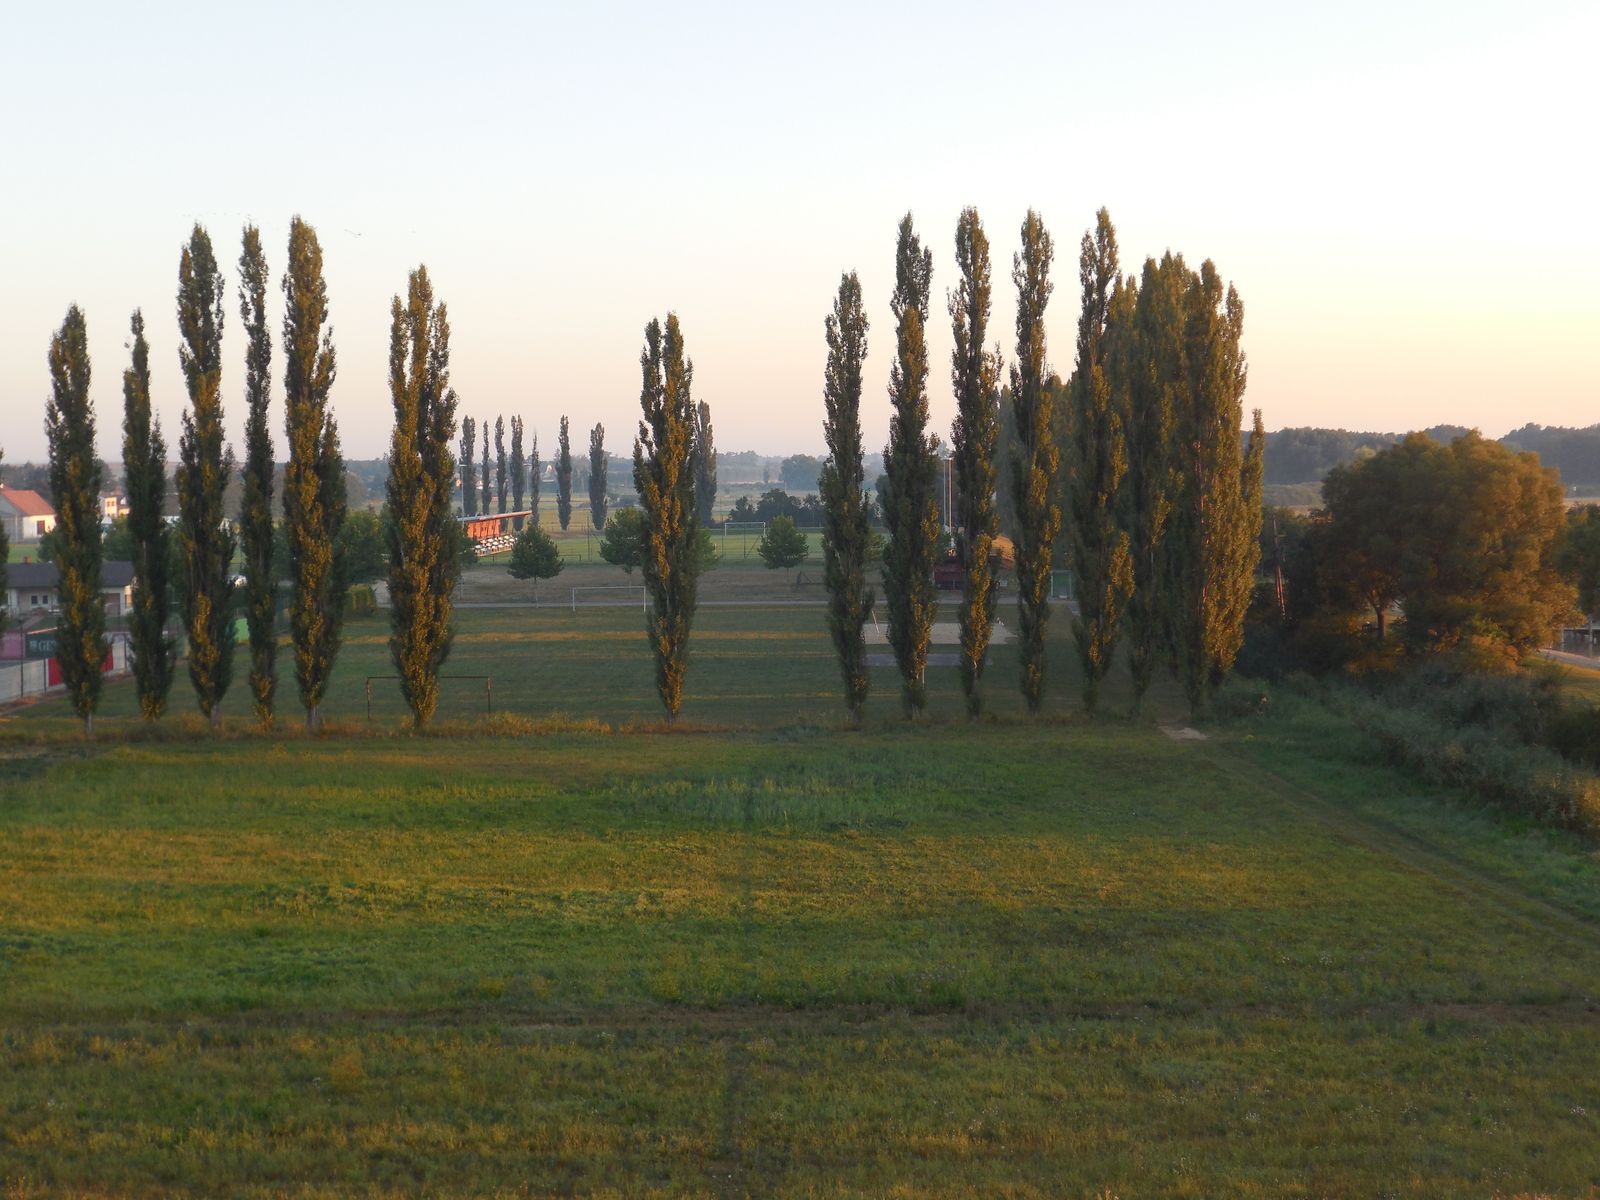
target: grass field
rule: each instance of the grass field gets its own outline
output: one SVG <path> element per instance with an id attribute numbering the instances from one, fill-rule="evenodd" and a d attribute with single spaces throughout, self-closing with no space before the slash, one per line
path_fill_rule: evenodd
<path id="1" fill-rule="evenodd" d="M 505 704 L 547 725 L 517 736 L 228 738 L 83 744 L 49 704 L 0 723 L 0 1179 L 5 1195 L 1266 1196 L 1592 1195 L 1600 1170 L 1600 860 L 1592 846 L 1479 811 L 1376 764 L 1365 741 L 1318 706 L 1286 695 L 1269 715 L 1174 742 L 1152 723 L 1075 717 L 1064 621 L 1053 645 L 1060 683 L 1045 721 L 1017 717 L 1011 647 L 995 651 L 992 722 L 962 722 L 954 669 L 935 669 L 934 719 L 908 728 L 883 670 L 865 732 L 840 729 L 834 668 L 816 610 L 704 609 L 682 733 L 649 733 L 656 709 L 636 611 L 465 610 L 453 668 L 492 663 Z M 358 676 L 382 660 L 381 625 L 352 626 L 334 708 L 353 715 Z"/>

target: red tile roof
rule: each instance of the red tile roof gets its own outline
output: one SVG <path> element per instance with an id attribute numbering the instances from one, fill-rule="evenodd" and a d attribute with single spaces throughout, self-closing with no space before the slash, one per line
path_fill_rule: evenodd
<path id="1" fill-rule="evenodd" d="M 35 491 L 22 489 L 0 488 L 0 495 L 23 516 L 43 517 L 55 515 L 55 511 L 46 500 Z"/>

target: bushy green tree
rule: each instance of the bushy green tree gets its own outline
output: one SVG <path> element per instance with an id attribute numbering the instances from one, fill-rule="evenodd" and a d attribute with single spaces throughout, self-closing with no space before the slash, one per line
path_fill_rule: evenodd
<path id="1" fill-rule="evenodd" d="M 181 342 L 179 355 L 190 402 L 183 419 L 177 486 L 185 564 L 182 610 L 189 642 L 188 669 L 200 709 L 215 730 L 221 726 L 221 705 L 232 679 L 234 634 L 228 606 L 232 590 L 234 536 L 225 519 L 224 492 L 235 467 L 232 451 L 224 446 L 221 385 L 224 308 L 223 279 L 207 232 L 197 224 L 180 257 L 178 308 Z"/>
<path id="2" fill-rule="evenodd" d="M 809 555 L 809 541 L 790 517 L 780 517 L 768 524 L 757 547 L 757 553 L 769 569 L 783 569 L 797 566 L 803 563 Z"/>
<path id="3" fill-rule="evenodd" d="M 425 726 L 434 716 L 438 700 L 438 674 L 449 654 L 452 638 L 452 594 L 459 572 L 451 536 L 458 525 L 449 508 L 455 466 L 449 449 L 458 398 L 449 383 L 449 326 L 446 305 L 436 302 L 425 266 L 409 275 L 406 301 L 395 295 L 391 307 L 390 387 L 395 416 L 390 446 L 386 517 L 387 563 L 391 626 L 390 650 L 415 729 Z M 370 513 L 355 513 L 347 521 L 340 535 L 377 523 Z M 360 556 L 353 547 L 347 551 L 348 578 L 361 579 Z M 374 564 L 373 578 L 384 564 Z"/>
<path id="4" fill-rule="evenodd" d="M 1247 448 L 1241 449 L 1242 398 L 1248 373 L 1240 345 L 1244 308 L 1234 288 L 1225 286 L 1209 259 L 1190 281 L 1185 298 L 1184 376 L 1175 423 L 1180 482 L 1169 543 L 1175 643 L 1181 679 L 1193 713 L 1201 712 L 1232 666 L 1240 646 L 1259 556 L 1262 471 L 1265 437 L 1258 410 Z"/>
<path id="5" fill-rule="evenodd" d="M 1076 368 L 1068 384 L 1066 409 L 1067 519 L 1079 610 L 1072 626 L 1082 672 L 1084 705 L 1091 713 L 1097 708 L 1100 686 L 1110 668 L 1121 627 L 1124 607 L 1134 584 L 1130 537 L 1119 518 L 1128 463 L 1124 410 L 1113 395 L 1110 344 L 1131 321 L 1132 292 L 1121 281 L 1115 230 L 1104 207 L 1097 213 L 1095 230 L 1084 234 L 1080 254 L 1081 307 L 1078 328 Z"/>
<path id="6" fill-rule="evenodd" d="M 84 313 L 73 304 L 51 342 L 49 356 L 52 391 L 46 407 L 46 429 L 49 453 L 49 481 L 56 511 L 55 546 L 60 602 L 56 655 L 70 701 L 89 734 L 103 685 L 102 670 L 107 649 L 104 608 L 100 594 L 101 538 L 99 495 L 103 470 L 95 451 L 95 416 L 89 392 L 91 372 Z"/>
<path id="7" fill-rule="evenodd" d="M 572 487 L 573 467 L 570 446 L 568 417 L 562 416 L 560 420 L 558 444 L 559 448 L 556 464 L 557 504 L 560 527 L 564 531 L 568 529 L 572 510 Z"/>
<path id="8" fill-rule="evenodd" d="M 1190 274 L 1181 257 L 1168 252 L 1161 261 L 1146 259 L 1133 305 L 1132 330 L 1111 339 L 1108 358 L 1113 392 L 1126 411 L 1128 469 L 1123 488 L 1122 525 L 1129 537 L 1133 588 L 1126 605 L 1127 647 L 1135 712 L 1140 709 L 1158 662 L 1169 648 L 1172 607 L 1166 543 L 1179 484 L 1176 466 L 1175 416 L 1182 391 L 1184 304 Z"/>
<path id="9" fill-rule="evenodd" d="M 633 570 L 641 564 L 644 550 L 642 514 L 638 508 L 628 507 L 613 511 L 607 520 L 599 549 L 602 560 L 620 566 L 631 576 Z"/>
<path id="10" fill-rule="evenodd" d="M 1047 386 L 1045 313 L 1053 287 L 1049 278 L 1054 245 L 1038 214 L 1030 209 L 1021 228 L 1022 247 L 1013 260 L 1013 281 L 1018 291 L 1016 323 L 1017 361 L 1010 371 L 1015 442 L 1011 469 L 1017 525 L 1014 539 L 1019 596 L 1019 646 L 1022 664 L 1021 687 L 1030 713 L 1038 712 L 1044 696 L 1046 664 L 1045 639 L 1049 613 L 1048 602 L 1054 543 L 1060 528 L 1061 513 L 1053 498 L 1060 453 L 1052 437 L 1053 395 Z"/>
<path id="11" fill-rule="evenodd" d="M 284 501 L 292 592 L 289 613 L 295 656 L 297 684 L 309 729 L 318 728 L 322 701 L 342 640 L 345 582 L 334 544 L 346 514 L 346 481 L 337 428 L 328 400 L 336 374 L 336 358 L 330 330 L 326 330 L 328 304 L 320 244 L 312 227 L 297 216 L 291 221 L 287 270 L 283 279 L 286 424 L 289 457 L 284 478 Z"/>
<path id="12" fill-rule="evenodd" d="M 890 537 L 883 564 L 883 583 L 889 622 L 889 638 L 902 678 L 902 702 L 908 719 L 926 708 L 925 670 L 932 625 L 937 605 L 932 576 L 939 533 L 938 507 L 935 497 L 937 439 L 927 434 L 928 412 L 927 380 L 929 364 L 925 335 L 931 280 L 931 252 L 922 247 L 909 212 L 899 225 L 896 259 L 896 284 L 890 306 L 897 323 L 897 353 L 890 369 L 889 395 L 891 404 L 890 435 L 884 455 L 886 473 L 885 518 Z"/>
<path id="13" fill-rule="evenodd" d="M 959 283 L 949 302 L 954 346 L 952 354 L 952 385 L 957 406 L 952 432 L 952 451 L 956 513 L 952 514 L 963 568 L 963 590 L 959 619 L 961 642 L 961 679 L 969 716 L 979 716 L 982 705 L 981 680 L 995 616 L 994 608 L 997 580 L 990 561 L 999 527 L 996 503 L 996 452 L 1000 429 L 998 407 L 999 349 L 985 349 L 992 294 L 989 244 L 976 208 L 966 208 L 959 219 L 955 239 Z"/>
<path id="14" fill-rule="evenodd" d="M 508 570 L 515 579 L 535 581 L 535 597 L 537 600 L 537 580 L 553 578 L 560 573 L 564 565 L 554 539 L 539 527 L 530 523 L 518 533 L 513 543 Z"/>
<path id="15" fill-rule="evenodd" d="M 168 532 L 163 513 L 166 488 L 166 447 L 158 419 L 151 412 L 149 349 L 141 311 L 135 310 L 131 320 L 131 365 L 124 373 L 124 429 L 123 448 L 124 482 L 129 508 L 126 526 L 128 549 L 135 575 L 129 629 L 136 689 L 142 716 L 151 721 L 163 715 L 175 674 L 176 647 L 166 628 L 171 602 L 169 572 L 171 557 Z"/>
<path id="16" fill-rule="evenodd" d="M 1600 505 L 1586 504 L 1569 510 L 1566 533 L 1557 553 L 1556 565 L 1561 574 L 1575 589 L 1580 612 L 1589 617 L 1600 611 Z"/>
<path id="17" fill-rule="evenodd" d="M 276 686 L 276 598 L 278 579 L 272 568 L 274 463 L 269 421 L 271 345 L 265 306 L 269 275 L 258 227 L 245 226 L 239 263 L 239 298 L 241 318 L 247 340 L 245 393 L 247 402 L 246 449 L 243 471 L 243 497 L 239 523 L 247 602 L 246 608 L 251 660 L 250 685 L 256 718 L 264 729 L 273 724 Z"/>
<path id="18" fill-rule="evenodd" d="M 604 425 L 597 422 L 590 435 L 589 462 L 590 466 L 588 486 L 592 528 L 603 531 L 606 523 L 608 459 L 604 444 Z"/>
<path id="19" fill-rule="evenodd" d="M 1403 605 L 1405 643 L 1415 651 L 1450 650 L 1470 639 L 1489 639 L 1522 654 L 1544 643 L 1564 621 L 1574 618 L 1576 591 L 1560 570 L 1559 554 L 1567 523 L 1560 479 L 1531 453 L 1515 451 L 1470 431 L 1445 446 L 1418 432 L 1356 464 L 1329 472 L 1322 517 L 1314 543 L 1323 582 L 1355 592 L 1378 613 L 1397 600 Z"/>
<path id="20" fill-rule="evenodd" d="M 681 709 L 690 633 L 696 604 L 701 558 L 694 552 L 700 531 L 694 513 L 694 481 L 690 460 L 696 412 L 692 395 L 693 364 L 687 359 L 677 315 L 669 312 L 664 326 L 653 318 L 645 330 L 645 347 L 641 354 L 641 420 L 634 448 L 634 482 L 640 498 L 644 521 L 643 577 L 651 603 L 646 625 L 655 659 L 658 692 L 671 723 Z"/>
<path id="21" fill-rule="evenodd" d="M 828 351 L 824 382 L 824 434 L 829 454 L 819 473 L 818 486 L 823 509 L 824 576 L 828 594 L 828 623 L 843 677 L 846 707 L 855 723 L 861 722 L 870 685 L 863 626 L 871 616 L 875 595 L 865 579 L 871 539 L 864 483 L 864 465 L 860 410 L 869 323 L 865 312 L 860 282 L 855 272 L 842 275 L 832 312 L 824 319 Z"/>

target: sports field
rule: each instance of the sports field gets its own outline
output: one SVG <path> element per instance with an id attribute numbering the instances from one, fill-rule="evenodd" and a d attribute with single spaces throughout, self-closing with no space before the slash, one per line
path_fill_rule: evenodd
<path id="1" fill-rule="evenodd" d="M 833 663 L 818 609 L 703 609 L 682 731 L 661 733 L 637 611 L 464 610 L 452 671 L 493 670 L 500 732 L 396 737 L 397 706 L 366 725 L 361 679 L 384 664 L 383 624 L 353 624 L 332 706 L 342 733 L 260 739 L 239 718 L 226 738 L 125 739 L 114 717 L 100 745 L 84 745 L 50 704 L 0 722 L 0 1179 L 7 1195 L 1169 1196 L 1588 1196 L 1600 1172 L 1600 861 L 1593 847 L 1485 814 L 1375 764 L 1368 745 L 1319 708 L 1285 695 L 1264 718 L 1205 727 L 1206 740 L 1172 740 L 1155 721 L 1076 716 L 1065 622 L 1056 631 L 1057 689 L 1045 720 L 1020 717 L 1010 648 L 995 651 L 992 722 L 962 721 L 954 669 L 935 668 L 933 718 L 906 728 L 886 669 L 878 672 L 866 730 L 841 727 Z"/>

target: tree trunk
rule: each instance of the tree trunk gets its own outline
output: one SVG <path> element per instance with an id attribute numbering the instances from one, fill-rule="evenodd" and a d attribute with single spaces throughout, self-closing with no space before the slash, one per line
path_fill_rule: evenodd
<path id="1" fill-rule="evenodd" d="M 220 705 L 214 705 L 211 709 L 208 715 L 209 725 L 212 732 L 215 733 L 220 731 L 222 717 Z"/>
<path id="2" fill-rule="evenodd" d="M 1386 631 L 1386 605 L 1379 603 L 1374 604 L 1378 640 L 1381 642 L 1385 639 Z"/>

